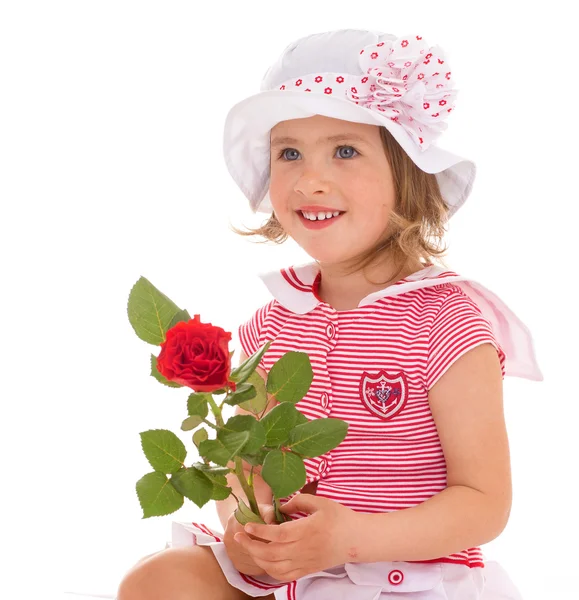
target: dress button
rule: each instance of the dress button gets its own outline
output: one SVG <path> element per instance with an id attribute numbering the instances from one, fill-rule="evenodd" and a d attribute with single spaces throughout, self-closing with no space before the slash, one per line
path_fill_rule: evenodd
<path id="1" fill-rule="evenodd" d="M 326 409 L 328 405 L 329 401 L 329 398 L 327 393 L 325 391 L 321 396 L 321 405 L 323 409 Z"/>
<path id="2" fill-rule="evenodd" d="M 324 458 L 322 458 L 318 466 L 318 472 L 321 477 L 324 476 L 327 471 L 327 460 Z"/>
<path id="3" fill-rule="evenodd" d="M 397 585 L 401 584 L 404 578 L 403 573 L 399 570 L 394 570 L 389 573 L 388 577 L 388 581 L 393 585 Z"/>
<path id="4" fill-rule="evenodd" d="M 335 332 L 335 328 L 333 324 L 331 323 L 329 323 L 326 328 L 326 333 L 329 339 L 333 339 Z"/>

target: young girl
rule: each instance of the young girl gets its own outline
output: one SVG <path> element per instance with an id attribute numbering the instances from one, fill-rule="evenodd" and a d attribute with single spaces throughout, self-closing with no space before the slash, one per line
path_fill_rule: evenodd
<path id="1" fill-rule="evenodd" d="M 233 106 L 226 120 L 224 150 L 228 168 L 254 210 L 268 214 L 270 220 L 259 230 L 239 233 L 282 242 L 290 236 L 315 260 L 260 276 L 274 297 L 238 329 L 244 359 L 272 340 L 258 370 L 262 377 L 283 354 L 293 349 L 308 352 L 314 373 L 313 385 L 296 407 L 310 419 L 330 417 L 348 421 L 347 437 L 335 450 L 306 461 L 306 487 L 280 502 L 292 521 L 273 525 L 271 490 L 259 475 L 255 475 L 256 494 L 267 524 L 242 527 L 232 515 L 237 502 L 233 496 L 217 504 L 224 533 L 198 523 L 173 523 L 171 547 L 142 560 L 124 577 L 117 600 L 223 598 L 346 599 L 373 600 L 403 597 L 416 600 L 515 600 L 521 597 L 500 564 L 485 559 L 479 546 L 496 538 L 507 525 L 511 504 L 511 480 L 508 442 L 503 414 L 502 383 L 505 374 L 542 381 L 528 329 L 498 297 L 480 284 L 434 263 L 446 251 L 438 246 L 448 221 L 469 197 L 475 174 L 474 163 L 440 148 L 434 142 L 445 129 L 456 97 L 451 70 L 442 51 L 417 35 L 398 37 L 374 31 L 340 30 L 307 36 L 289 45 L 266 74 L 259 93 Z M 245 497 L 234 475 L 227 477 L 237 496 Z M 271 396 L 268 411 L 277 403 Z"/>

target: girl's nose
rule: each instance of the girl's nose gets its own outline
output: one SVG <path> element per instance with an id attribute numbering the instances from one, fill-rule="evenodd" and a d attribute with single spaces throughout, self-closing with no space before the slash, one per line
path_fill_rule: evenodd
<path id="1" fill-rule="evenodd" d="M 310 168 L 302 173 L 296 182 L 294 189 L 297 193 L 301 193 L 305 196 L 309 196 L 318 193 L 329 193 L 332 188 L 331 182 L 325 177 L 324 177 L 320 171 L 316 171 Z"/>

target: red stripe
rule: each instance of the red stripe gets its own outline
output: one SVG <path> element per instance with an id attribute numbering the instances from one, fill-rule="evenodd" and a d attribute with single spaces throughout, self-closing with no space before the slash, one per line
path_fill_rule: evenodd
<path id="1" fill-rule="evenodd" d="M 306 285 L 305 283 L 301 281 L 293 267 L 289 267 L 289 271 L 293 277 L 297 284 L 303 286 L 306 291 L 311 291 L 311 286 Z"/>
<path id="2" fill-rule="evenodd" d="M 486 566 L 482 560 L 455 559 L 448 557 L 435 559 L 419 561 L 404 561 L 411 563 L 437 563 L 458 564 L 467 566 L 471 568 L 483 568 Z"/>
<path id="3" fill-rule="evenodd" d="M 222 542 L 222 539 L 217 536 L 216 536 L 205 526 L 204 525 L 192 522 L 192 524 L 203 532 L 212 537 L 218 542 Z"/>
<path id="4" fill-rule="evenodd" d="M 288 276 L 288 270 L 284 269 L 281 269 L 280 272 L 284 279 L 294 288 L 300 291 L 307 292 L 312 292 L 312 287 L 305 284 L 298 278 L 296 273 L 294 269 L 290 267 L 289 272 L 292 277 Z"/>
<path id="5" fill-rule="evenodd" d="M 240 575 L 246 583 L 253 585 L 260 589 L 277 589 L 282 587 L 288 585 L 287 583 L 282 583 L 278 585 L 272 584 L 268 584 L 255 579 L 251 576 L 242 573 L 238 571 Z"/>

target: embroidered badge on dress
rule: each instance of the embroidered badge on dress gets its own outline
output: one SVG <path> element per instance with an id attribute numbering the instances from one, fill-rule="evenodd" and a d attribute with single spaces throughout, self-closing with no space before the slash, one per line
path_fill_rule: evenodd
<path id="1" fill-rule="evenodd" d="M 401 411 L 406 403 L 408 396 L 408 386 L 406 375 L 402 372 L 391 375 L 382 369 L 377 375 L 364 371 L 360 383 L 360 393 L 362 401 L 369 411 L 384 420 L 390 420 Z"/>

